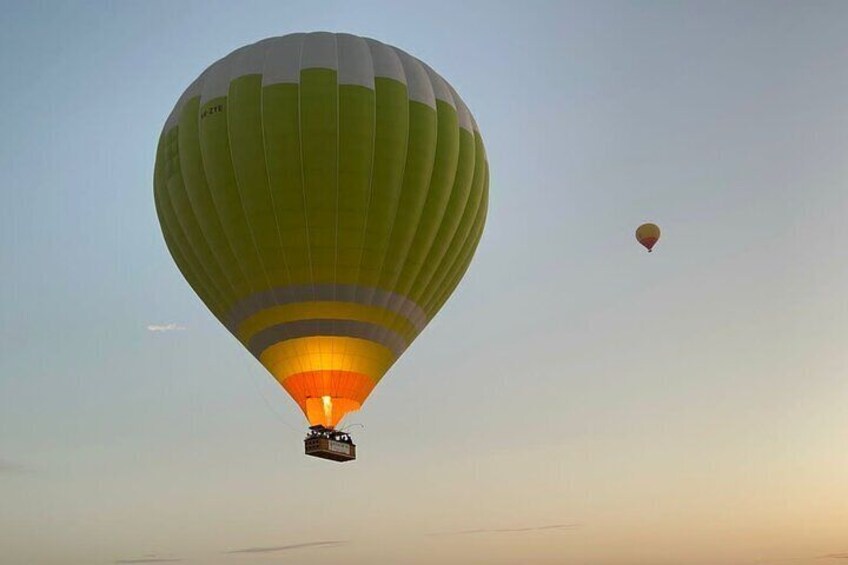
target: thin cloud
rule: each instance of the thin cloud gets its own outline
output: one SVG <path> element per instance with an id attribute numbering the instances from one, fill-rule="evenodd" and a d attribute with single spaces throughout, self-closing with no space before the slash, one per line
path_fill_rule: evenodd
<path id="1" fill-rule="evenodd" d="M 559 524 L 536 526 L 527 527 L 505 528 L 475 529 L 450 532 L 443 532 L 428 534 L 434 536 L 466 535 L 479 534 L 514 533 L 554 530 L 571 530 L 579 528 L 580 524 L 573 523 L 571 524 Z"/>
<path id="2" fill-rule="evenodd" d="M 180 331 L 187 330 L 185 326 L 174 323 L 170 323 L 166 324 L 152 324 L 147 326 L 147 330 L 151 332 L 157 332 L 161 333 L 163 332 Z"/>
<path id="3" fill-rule="evenodd" d="M 267 547 L 256 547 L 246 548 L 228 551 L 223 553 L 230 554 L 242 554 L 251 553 L 255 554 L 266 553 L 280 552 L 292 550 L 309 548 L 336 547 L 350 543 L 349 541 L 335 540 L 330 541 L 321 541 L 300 543 L 281 546 Z"/>
<path id="4" fill-rule="evenodd" d="M 138 564 L 155 563 L 178 562 L 182 561 L 182 559 L 175 558 L 153 557 L 142 557 L 144 558 L 128 559 L 121 559 L 114 562 L 116 564 Z"/>
<path id="5" fill-rule="evenodd" d="M 19 463 L 4 459 L 0 459 L 0 475 L 15 475 L 31 473 L 32 469 Z"/>
<path id="6" fill-rule="evenodd" d="M 804 561 L 809 562 L 810 558 L 808 557 L 796 557 L 794 558 L 780 558 L 776 559 L 762 558 L 758 559 L 753 563 L 765 565 L 770 565 L 776 563 L 793 562 Z"/>

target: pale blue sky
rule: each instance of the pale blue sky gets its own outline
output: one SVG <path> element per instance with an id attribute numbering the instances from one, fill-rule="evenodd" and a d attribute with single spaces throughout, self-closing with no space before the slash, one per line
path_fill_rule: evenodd
<path id="1" fill-rule="evenodd" d="M 0 399 L 0 564 L 105 564 L 145 557 L 208 564 L 273 563 L 565 563 L 606 565 L 822 563 L 818 556 L 848 552 L 848 298 L 848 63 L 848 4 L 841 2 L 756 2 L 304 3 L 207 2 L 3 3 L 0 37 Z M 210 63 L 241 45 L 269 36 L 311 30 L 348 31 L 399 46 L 430 64 L 455 86 L 476 116 L 487 146 L 491 170 L 489 221 L 475 261 L 452 299 L 350 422 L 361 450 L 358 462 L 341 467 L 302 456 L 303 415 L 264 370 L 206 311 L 173 265 L 160 235 L 152 198 L 153 161 L 160 128 L 181 91 Z M 636 245 L 632 230 L 647 219 L 661 224 L 665 235 L 651 256 Z M 261 553 L 224 553 L 233 550 L 337 540 L 349 543 Z M 434 536 L 438 532 L 530 528 L 575 523 L 576 528 Z M 184 331 L 150 333 L 148 324 L 185 325 Z"/>

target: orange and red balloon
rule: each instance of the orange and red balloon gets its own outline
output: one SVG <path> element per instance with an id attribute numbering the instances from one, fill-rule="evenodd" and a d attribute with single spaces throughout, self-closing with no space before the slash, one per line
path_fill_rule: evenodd
<path id="1" fill-rule="evenodd" d="M 650 252 L 659 239 L 660 237 L 660 228 L 656 225 L 652 223 L 645 223 L 638 227 L 635 234 L 638 242 L 642 245 Z"/>

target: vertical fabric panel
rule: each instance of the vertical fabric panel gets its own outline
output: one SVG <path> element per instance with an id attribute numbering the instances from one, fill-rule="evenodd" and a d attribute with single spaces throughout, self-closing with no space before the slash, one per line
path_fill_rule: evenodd
<path id="1" fill-rule="evenodd" d="M 262 97 L 262 77 L 256 73 L 236 78 L 230 83 L 228 98 L 228 140 L 231 151 L 234 178 L 252 241 L 257 252 L 262 273 L 267 275 L 267 285 L 278 286 L 286 284 L 289 278 L 268 179 L 263 134 Z"/>
<path id="2" fill-rule="evenodd" d="M 460 255 L 451 268 L 446 279 L 447 283 L 442 285 L 432 301 L 424 305 L 425 309 L 435 315 L 444 304 L 456 288 L 470 265 L 471 259 L 479 243 L 485 223 L 488 207 L 488 194 L 485 190 L 471 232 L 465 242 Z"/>
<path id="3" fill-rule="evenodd" d="M 338 215 L 335 283 L 356 285 L 365 235 L 365 227 L 368 205 L 371 198 L 371 184 L 375 145 L 375 91 L 356 85 L 340 85 L 339 90 L 339 123 Z"/>
<path id="4" fill-rule="evenodd" d="M 182 112 L 179 123 L 178 132 L 181 169 L 185 180 L 185 190 L 203 235 L 219 266 L 225 280 L 233 290 L 236 298 L 250 294 L 253 290 L 245 277 L 241 266 L 229 243 L 214 204 L 207 178 L 200 147 L 199 134 L 199 96 L 188 101 Z"/>
<path id="5" fill-rule="evenodd" d="M 307 228 L 312 265 L 312 283 L 333 283 L 335 275 L 335 256 L 337 229 L 338 165 L 338 86 L 336 81 L 337 71 L 323 69 L 307 69 L 301 71 L 300 94 L 300 121 L 302 168 L 307 220 Z"/>
<path id="6" fill-rule="evenodd" d="M 257 249 L 246 217 L 234 171 L 230 148 L 228 125 L 229 105 L 227 97 L 218 97 L 210 100 L 201 108 L 199 134 L 201 153 L 215 212 L 220 220 L 227 242 L 241 265 L 248 283 L 253 290 L 269 286 L 268 279 L 258 255 Z"/>
<path id="7" fill-rule="evenodd" d="M 435 311 L 429 310 L 426 305 L 431 302 L 433 295 L 438 294 L 441 286 L 449 282 L 449 272 L 457 259 L 462 255 L 463 247 L 472 229 L 486 189 L 487 169 L 484 150 L 482 144 L 482 140 L 477 135 L 475 139 L 476 147 L 475 171 L 472 182 L 471 193 L 460 221 L 460 227 L 457 231 L 443 259 L 436 268 L 436 274 L 432 279 L 423 292 L 421 298 L 417 301 L 431 318 L 435 315 Z"/>
<path id="8" fill-rule="evenodd" d="M 269 187 L 279 231 L 288 274 L 288 285 L 312 284 L 312 271 L 301 158 L 299 103 L 299 84 L 273 84 L 263 88 L 263 113 L 264 148 Z"/>
<path id="9" fill-rule="evenodd" d="M 378 287 L 394 291 L 402 270 L 403 264 L 414 236 L 424 208 L 434 161 L 437 137 L 437 119 L 436 112 L 428 106 L 417 102 L 409 102 L 409 135 L 403 179 L 399 204 L 392 222 L 392 229 L 389 236 L 389 243 L 383 263 Z"/>
<path id="10" fill-rule="evenodd" d="M 384 78 L 376 78 L 375 83 L 375 95 L 376 117 L 374 137 L 374 151 L 369 204 L 365 221 L 365 229 L 357 281 L 357 286 L 362 290 L 378 287 L 381 267 L 389 244 L 389 238 L 400 198 L 409 138 L 409 105 L 406 86 L 399 82 Z"/>
<path id="11" fill-rule="evenodd" d="M 460 222 L 469 197 L 477 158 L 473 133 L 465 129 L 459 129 L 460 149 L 457 170 L 452 188 L 450 192 L 450 199 L 438 226 L 438 231 L 411 290 L 408 294 L 410 299 L 417 302 L 423 290 L 434 276 L 443 260 L 450 244 L 460 226 Z"/>
<path id="12" fill-rule="evenodd" d="M 395 289 L 400 294 L 407 295 L 415 279 L 419 274 L 426 256 L 442 222 L 457 171 L 459 155 L 459 131 L 456 111 L 447 103 L 437 101 L 437 116 L 438 132 L 436 150 L 433 162 L 433 168 L 423 210 L 413 239 L 403 265 L 401 275 Z"/>
<path id="13" fill-rule="evenodd" d="M 166 184 L 168 198 L 174 217 L 171 224 L 172 228 L 179 231 L 185 239 L 185 246 L 196 259 L 197 263 L 196 273 L 205 277 L 210 292 L 215 292 L 220 300 L 220 310 L 225 313 L 236 301 L 235 294 L 227 279 L 223 275 L 218 263 L 215 259 L 197 221 L 195 212 L 192 207 L 186 192 L 185 180 L 182 174 L 182 167 L 180 166 L 179 182 Z M 178 133 L 175 128 L 174 133 L 175 141 L 174 146 L 179 147 Z"/>
<path id="14" fill-rule="evenodd" d="M 166 244 L 175 262 L 191 287 L 219 320 L 223 319 L 226 305 L 193 253 L 185 237 L 172 207 L 170 193 L 174 185 L 181 184 L 178 161 L 175 157 L 177 132 L 173 129 L 170 135 L 162 137 L 157 154 L 157 163 L 161 164 L 156 169 L 154 175 L 154 201 Z"/>

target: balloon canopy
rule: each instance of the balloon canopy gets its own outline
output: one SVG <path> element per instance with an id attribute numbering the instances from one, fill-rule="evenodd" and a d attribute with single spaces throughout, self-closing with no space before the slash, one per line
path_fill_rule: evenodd
<path id="1" fill-rule="evenodd" d="M 636 231 L 636 240 L 650 252 L 659 239 L 660 237 L 660 228 L 656 225 L 652 223 L 645 223 L 638 227 Z"/>
<path id="2" fill-rule="evenodd" d="M 295 400 L 312 425 L 336 426 L 345 413 L 359 409 L 380 379 L 446 302 L 468 267 L 482 233 L 487 213 L 489 171 L 483 141 L 475 120 L 455 90 L 429 66 L 397 48 L 358 36 L 319 32 L 270 38 L 237 50 L 210 66 L 183 93 L 166 122 L 158 144 L 154 180 L 156 210 L 168 249 L 186 280 L 217 319 L 256 357 Z"/>

